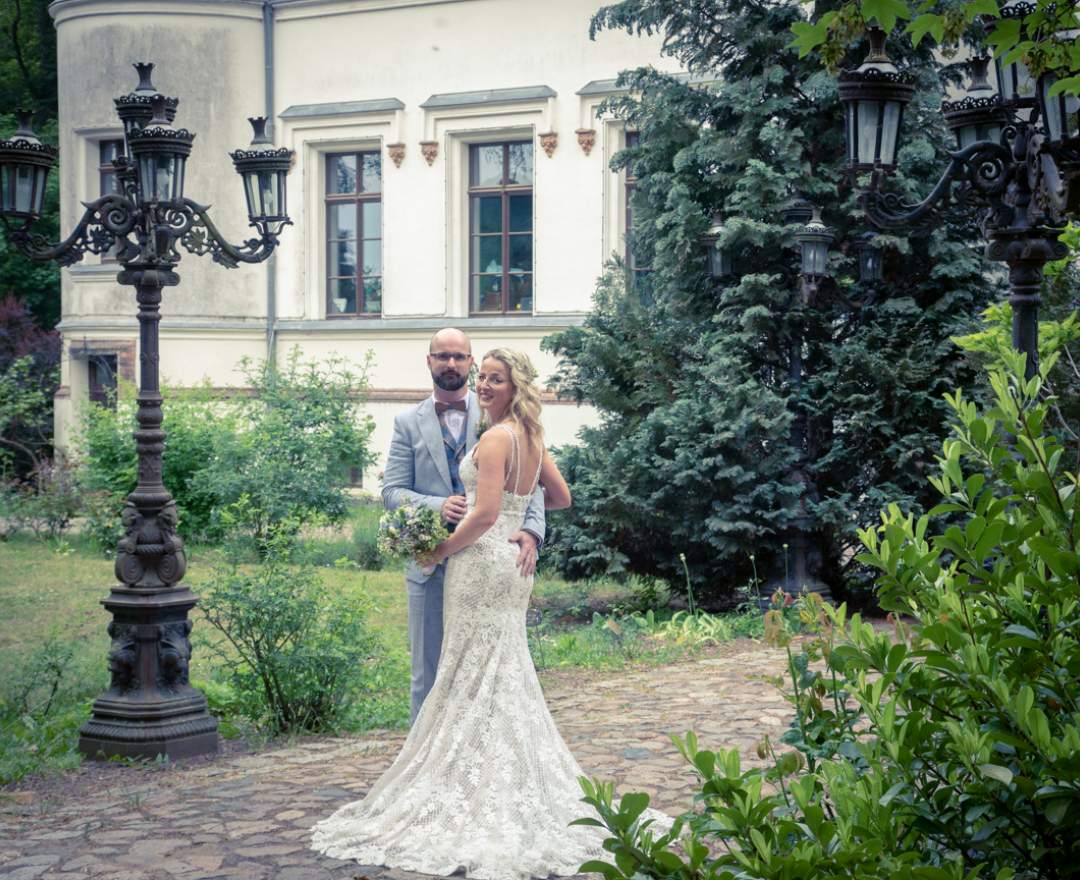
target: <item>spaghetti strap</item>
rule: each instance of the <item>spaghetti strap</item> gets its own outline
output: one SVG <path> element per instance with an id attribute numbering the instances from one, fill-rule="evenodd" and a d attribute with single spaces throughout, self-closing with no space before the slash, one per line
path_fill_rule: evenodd
<path id="1" fill-rule="evenodd" d="M 531 491 L 529 493 L 530 496 L 536 493 L 539 483 L 545 451 L 542 444 L 539 451 L 540 453 L 536 474 L 532 483 Z"/>
<path id="2" fill-rule="evenodd" d="M 516 465 L 514 480 L 510 490 L 513 494 L 517 494 L 516 491 L 520 481 L 521 467 L 521 459 L 516 432 L 508 425 L 500 423 L 495 426 L 505 429 L 510 435 L 512 443 L 511 460 L 511 469 L 514 469 Z"/>

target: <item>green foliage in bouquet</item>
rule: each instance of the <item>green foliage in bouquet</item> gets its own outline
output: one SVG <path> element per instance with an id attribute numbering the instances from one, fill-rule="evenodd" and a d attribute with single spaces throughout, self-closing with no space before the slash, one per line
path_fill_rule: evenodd
<path id="1" fill-rule="evenodd" d="M 381 518 L 378 545 L 379 553 L 387 559 L 405 561 L 425 556 L 436 548 L 440 543 L 448 538 L 449 534 L 438 512 L 431 508 L 403 505 L 393 510 L 386 511 Z"/>
<path id="2" fill-rule="evenodd" d="M 1044 377 L 1055 367 L 1051 355 L 1036 378 L 1025 382 L 1022 356 L 1010 353 L 991 373 L 992 402 L 982 411 L 959 392 L 947 398 L 954 419 L 932 483 L 942 499 L 938 507 L 919 517 L 890 504 L 878 525 L 860 531 L 863 562 L 877 570 L 879 598 L 895 624 L 891 633 L 812 598 L 802 599 L 802 619 L 816 631 L 796 649 L 781 618 L 767 620 L 767 637 L 787 647 L 796 720 L 783 739 L 796 750 L 778 754 L 766 739 L 758 749 L 767 769 L 742 769 L 736 750 L 702 751 L 691 734 L 678 744 L 699 775 L 701 812 L 686 815 L 687 836 L 680 845 L 654 835 L 631 816 L 636 804 L 614 804 L 608 789 L 587 785 L 585 801 L 593 805 L 611 834 L 606 846 L 614 858 L 601 870 L 608 880 L 633 877 L 874 878 L 1063 878 L 1080 876 L 1080 510 L 1077 441 L 1066 444 L 1047 431 L 1053 399 L 1040 399 Z"/>

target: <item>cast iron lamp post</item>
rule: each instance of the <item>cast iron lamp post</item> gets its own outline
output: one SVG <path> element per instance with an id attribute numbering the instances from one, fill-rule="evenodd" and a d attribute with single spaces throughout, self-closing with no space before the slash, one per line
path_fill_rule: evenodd
<path id="1" fill-rule="evenodd" d="M 1076 216 L 1080 204 L 1080 101 L 1070 96 L 1050 97 L 1049 91 L 1056 79 L 1053 73 L 1042 74 L 1032 95 L 1030 72 L 1019 62 L 997 68 L 1001 92 L 996 94 L 987 81 L 988 60 L 975 58 L 970 64 L 971 82 L 961 99 L 942 103 L 942 110 L 959 146 L 939 180 L 927 197 L 914 206 L 902 203 L 898 195 L 884 191 L 885 180 L 895 167 L 903 108 L 914 95 L 914 77 L 897 69 L 884 53 L 885 33 L 875 25 L 869 28 L 871 50 L 861 67 L 840 74 L 839 93 L 846 110 L 846 130 L 849 167 L 853 173 L 870 172 L 870 180 L 860 199 L 870 223 L 881 229 L 893 229 L 930 222 L 935 210 L 954 200 L 959 204 L 976 204 L 980 209 L 980 227 L 987 240 L 986 257 L 1008 265 L 1013 347 L 1025 354 L 1028 378 L 1037 372 L 1038 340 L 1038 307 L 1046 262 L 1066 257 L 1068 250 L 1058 238 L 1068 217 Z M 1032 8 L 1021 0 L 1014 0 L 1001 9 L 1003 18 L 1023 16 Z"/>
<path id="2" fill-rule="evenodd" d="M 183 196 L 186 164 L 195 136 L 186 129 L 172 127 L 178 100 L 157 93 L 150 81 L 152 64 L 136 64 L 140 82 L 134 92 L 114 100 L 124 128 L 125 155 L 117 161 L 121 191 L 89 202 L 74 232 L 55 245 L 29 227 L 40 216 L 47 174 L 57 155 L 54 148 L 41 144 L 30 129 L 30 113 L 21 113 L 19 128 L 11 140 L 0 141 L 0 212 L 10 242 L 29 259 L 73 265 L 87 253 L 113 252 L 122 267 L 117 282 L 134 287 L 140 331 L 140 374 L 137 421 L 138 480 L 121 513 L 125 531 L 116 548 L 115 575 L 120 582 L 102 602 L 113 618 L 109 625 L 111 686 L 93 704 L 91 717 L 80 730 L 79 750 L 91 757 L 167 755 L 173 759 L 217 750 L 217 720 L 208 713 L 205 696 L 190 685 L 188 671 L 191 650 L 189 613 L 198 599 L 182 582 L 186 565 L 176 506 L 162 481 L 162 400 L 159 384 L 159 311 L 163 288 L 179 284 L 177 245 L 229 267 L 266 260 L 276 247 L 281 229 L 288 224 L 284 184 L 293 153 L 270 146 L 263 118 L 251 119 L 256 135 L 250 147 L 230 154 L 243 180 L 250 222 L 260 235 L 235 246 L 223 238 L 210 220 L 207 208 Z"/>

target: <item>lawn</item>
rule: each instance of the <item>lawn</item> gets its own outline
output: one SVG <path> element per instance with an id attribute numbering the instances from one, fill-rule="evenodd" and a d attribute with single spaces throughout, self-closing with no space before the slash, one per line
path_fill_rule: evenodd
<path id="1" fill-rule="evenodd" d="M 88 717 L 90 702 L 107 687 L 108 615 L 100 603 L 114 583 L 112 562 L 77 535 L 58 542 L 44 542 L 20 535 L 0 544 L 0 603 L 6 625 L 0 627 L 0 785 L 13 783 L 29 772 L 74 766 L 80 759 L 74 749 L 77 727 Z M 612 582 L 569 582 L 541 575 L 536 582 L 533 605 L 542 611 L 542 623 L 528 628 L 530 648 L 541 675 L 553 668 L 582 667 L 617 670 L 630 666 L 676 662 L 733 636 L 758 634 L 759 615 L 671 619 L 670 611 L 649 615 L 633 611 L 641 597 L 634 587 Z M 401 568 L 372 571 L 326 561 L 350 556 L 348 540 L 321 537 L 310 543 L 308 560 L 319 564 L 320 576 L 336 595 L 354 595 L 371 603 L 368 621 L 383 645 L 378 690 L 354 705 L 344 725 L 346 732 L 408 724 L 408 660 L 406 596 Z M 253 736 L 256 732 L 230 711 L 230 701 L 213 648 L 220 636 L 195 607 L 193 613 L 191 679 L 206 693 L 224 736 Z M 217 548 L 190 546 L 187 583 L 196 594 L 205 594 L 228 565 Z"/>

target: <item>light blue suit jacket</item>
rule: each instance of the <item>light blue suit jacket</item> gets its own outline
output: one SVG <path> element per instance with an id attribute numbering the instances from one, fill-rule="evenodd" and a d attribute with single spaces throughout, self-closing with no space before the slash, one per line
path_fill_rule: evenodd
<path id="1" fill-rule="evenodd" d="M 385 508 L 391 510 L 403 505 L 425 506 L 440 512 L 445 499 L 454 493 L 440 425 L 431 396 L 395 417 L 392 442 L 384 470 L 382 496 Z M 527 510 L 523 527 L 543 541 L 546 527 L 542 489 L 538 486 Z M 468 392 L 466 453 L 470 452 L 477 442 L 477 429 L 480 413 L 475 394 Z M 432 575 L 424 575 L 420 566 L 413 562 L 407 569 L 407 579 L 417 583 L 425 583 Z"/>

